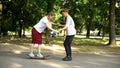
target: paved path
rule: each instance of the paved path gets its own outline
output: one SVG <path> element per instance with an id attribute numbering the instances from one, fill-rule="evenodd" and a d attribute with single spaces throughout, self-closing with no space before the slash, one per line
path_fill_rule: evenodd
<path id="1" fill-rule="evenodd" d="M 47 56 L 47 59 L 43 60 L 37 59 L 29 59 L 27 56 L 28 51 L 28 47 L 26 46 L 13 45 L 7 43 L 4 43 L 0 44 L 0 68 L 120 68 L 120 54 L 94 54 L 84 53 L 80 53 L 74 52 L 73 55 L 73 60 L 71 61 L 63 61 L 60 59 L 64 57 L 64 50 L 60 49 L 54 49 L 52 50 L 44 49 L 44 55 Z M 51 48 L 53 48 L 52 46 Z"/>

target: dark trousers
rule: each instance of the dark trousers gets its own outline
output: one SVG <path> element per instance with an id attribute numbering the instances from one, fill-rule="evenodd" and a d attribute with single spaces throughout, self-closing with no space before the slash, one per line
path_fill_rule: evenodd
<path id="1" fill-rule="evenodd" d="M 67 56 L 71 57 L 72 53 L 71 55 L 71 44 L 74 37 L 74 35 L 70 35 L 72 36 L 66 36 L 64 43 L 65 50 L 66 52 L 66 56 Z"/>

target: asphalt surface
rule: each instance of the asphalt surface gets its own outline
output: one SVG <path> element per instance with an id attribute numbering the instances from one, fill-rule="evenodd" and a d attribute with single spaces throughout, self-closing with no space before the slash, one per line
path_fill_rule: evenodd
<path id="1" fill-rule="evenodd" d="M 0 46 L 0 68 L 120 68 L 120 54 L 96 54 L 84 53 L 80 53 L 74 52 L 73 55 L 73 60 L 71 61 L 63 61 L 61 60 L 64 56 L 65 55 L 64 50 L 60 49 L 62 50 L 57 49 L 53 50 L 55 49 L 52 47 L 50 47 L 54 49 L 52 50 L 44 49 L 43 51 L 44 56 L 46 56 L 46 59 L 31 59 L 27 56 L 29 48 L 28 46 L 24 46 L 14 45 L 7 43 L 1 43 Z"/>

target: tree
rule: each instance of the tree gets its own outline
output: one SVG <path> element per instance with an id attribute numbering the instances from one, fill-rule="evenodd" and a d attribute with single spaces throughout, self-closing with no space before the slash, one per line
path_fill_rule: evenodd
<path id="1" fill-rule="evenodd" d="M 84 11 L 86 14 L 82 16 L 85 16 L 86 20 L 85 25 L 87 30 L 86 37 L 87 38 L 91 37 L 90 36 L 90 31 L 92 27 L 93 20 L 95 16 L 96 12 L 97 13 L 96 9 L 95 5 L 96 7 L 96 1 L 94 0 L 87 0 L 83 1 L 85 4 L 86 8 L 85 9 L 89 11 Z"/>
<path id="2" fill-rule="evenodd" d="M 109 30 L 110 28 L 109 33 L 109 41 L 108 45 L 112 46 L 116 46 L 116 39 L 115 34 L 116 36 L 115 31 L 115 8 L 116 0 L 109 0 L 110 4 L 109 13 Z"/>
<path id="3" fill-rule="evenodd" d="M 24 0 L 19 0 L 19 1 L 18 5 L 19 3 L 18 7 L 19 5 L 18 11 L 19 9 L 19 15 L 18 13 L 19 19 L 18 23 L 19 21 L 18 27 L 19 25 L 18 36 L 21 37 L 22 37 L 22 31 L 24 23 L 23 16 L 24 18 L 24 10 L 23 12 L 24 8 L 25 6 L 26 8 L 26 0 L 22 1 Z"/>
<path id="4" fill-rule="evenodd" d="M 53 12 L 54 4 L 56 1 L 57 0 L 46 0 L 47 6 L 47 13 L 51 12 L 52 10 Z M 51 35 L 49 29 L 47 27 L 46 32 L 46 44 L 50 45 L 51 36 L 49 35 Z"/>
<path id="5" fill-rule="evenodd" d="M 7 35 L 8 30 L 9 31 L 16 32 L 14 33 L 18 32 L 18 36 L 21 37 L 22 35 L 22 30 L 26 30 L 25 29 L 30 27 L 34 25 L 34 24 L 38 22 L 38 21 L 43 15 L 43 11 L 45 10 L 40 10 L 44 8 L 42 7 L 41 6 L 41 5 L 43 6 L 44 3 L 41 3 L 41 1 L 39 2 L 36 1 L 38 0 L 23 0 L 25 1 L 19 0 L 4 0 L 3 3 L 3 14 L 2 29 L 2 33 L 5 35 Z M 39 4 L 40 2 L 41 4 Z"/>
<path id="6" fill-rule="evenodd" d="M 1 35 L 1 27 L 2 15 L 2 4 L 1 0 L 0 1 L 0 37 Z"/>
<path id="7" fill-rule="evenodd" d="M 2 34 L 8 35 L 6 34 L 8 33 L 6 32 L 11 31 L 16 33 L 17 31 L 20 37 L 22 33 L 23 30 L 25 32 L 25 29 L 29 29 L 27 28 L 31 27 L 37 23 L 41 17 L 43 17 L 47 12 L 51 11 L 55 11 L 56 15 L 58 21 L 56 22 L 60 22 L 62 24 L 64 23 L 64 19 L 62 20 L 60 13 L 61 8 L 65 8 L 63 7 L 70 9 L 69 13 L 73 18 L 74 19 L 77 31 L 77 33 L 80 32 L 78 33 L 82 32 L 83 29 L 88 31 L 87 32 L 86 36 L 89 38 L 90 34 L 90 30 L 94 30 L 97 29 L 102 32 L 103 37 L 106 34 L 104 33 L 109 33 L 108 28 L 108 21 L 109 12 L 109 1 L 107 0 L 59 0 L 27 0 L 21 1 L 23 0 L 2 0 L 3 9 L 2 10 L 2 24 L 1 28 Z M 120 30 L 120 23 L 119 25 L 120 19 L 120 14 L 119 16 L 120 7 L 117 7 L 116 12 L 116 24 L 115 28 L 116 32 L 114 33 L 120 34 L 119 28 Z M 117 4 L 120 5 L 119 0 L 117 0 Z M 46 44 L 47 43 L 50 41 L 46 40 Z M 46 35 L 48 35 L 50 35 L 47 32 Z M 101 35 L 100 31 L 99 34 L 100 35 Z M 48 36 L 48 40 L 49 38 L 49 36 Z M 25 33 L 23 34 L 25 35 Z"/>
<path id="8" fill-rule="evenodd" d="M 116 7 L 115 11 L 116 10 L 115 12 L 116 14 L 116 34 L 119 35 L 120 35 L 120 0 L 117 0 Z"/>

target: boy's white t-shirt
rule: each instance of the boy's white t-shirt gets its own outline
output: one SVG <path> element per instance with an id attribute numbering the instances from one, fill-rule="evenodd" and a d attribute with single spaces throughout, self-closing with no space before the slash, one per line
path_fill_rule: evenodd
<path id="1" fill-rule="evenodd" d="M 46 23 L 50 22 L 49 21 L 46 15 L 45 17 L 44 17 L 34 26 L 33 27 L 40 33 L 42 33 L 46 27 Z"/>
<path id="2" fill-rule="evenodd" d="M 67 16 L 66 21 L 65 27 L 66 26 L 67 27 L 66 34 L 68 36 L 77 34 L 76 33 L 76 31 L 74 22 L 71 16 Z"/>

